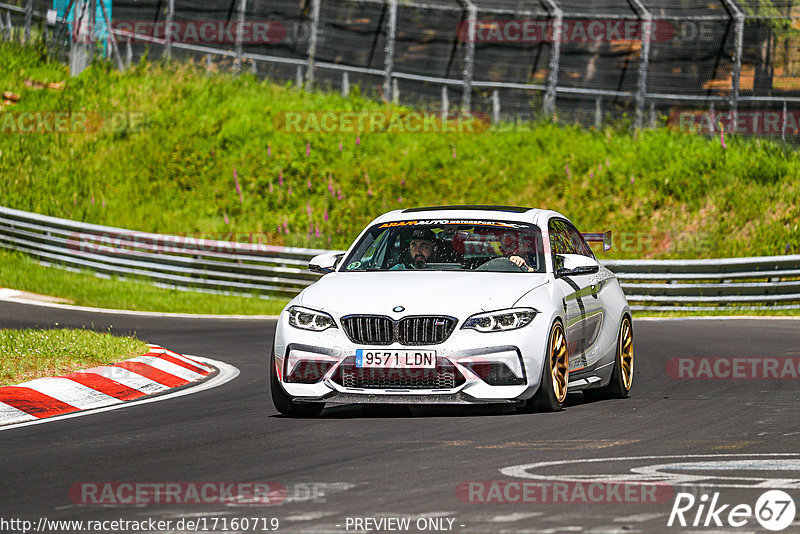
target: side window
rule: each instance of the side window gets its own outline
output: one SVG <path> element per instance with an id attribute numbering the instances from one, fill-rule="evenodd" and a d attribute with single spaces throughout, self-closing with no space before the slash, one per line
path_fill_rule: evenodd
<path id="1" fill-rule="evenodd" d="M 567 232 L 566 227 L 563 221 L 556 219 L 551 219 L 549 223 L 549 229 L 551 250 L 552 254 L 566 254 L 573 253 L 571 247 L 571 241 Z"/>
<path id="2" fill-rule="evenodd" d="M 572 254 L 580 254 L 594 259 L 596 258 L 580 232 L 573 226 L 567 223 L 563 223 L 566 229 L 569 237 L 571 250 L 573 250 Z"/>
<path id="3" fill-rule="evenodd" d="M 580 254 L 594 259 L 595 258 L 589 246 L 584 239 L 582 235 L 575 227 L 563 220 L 559 219 L 552 219 L 549 224 L 551 249 L 553 254 Z"/>

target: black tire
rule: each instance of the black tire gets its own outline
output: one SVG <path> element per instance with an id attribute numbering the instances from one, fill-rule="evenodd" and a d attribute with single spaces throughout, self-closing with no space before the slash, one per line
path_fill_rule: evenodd
<path id="1" fill-rule="evenodd" d="M 584 397 L 590 400 L 598 399 L 623 399 L 628 397 L 632 385 L 633 375 L 633 333 L 631 320 L 629 316 L 625 315 L 620 325 L 618 333 L 617 346 L 614 367 L 609 383 L 605 387 L 584 390 Z"/>
<path id="2" fill-rule="evenodd" d="M 325 407 L 325 403 L 310 403 L 294 402 L 292 397 L 285 392 L 278 379 L 275 366 L 274 346 L 270 360 L 270 385 L 271 395 L 274 407 L 282 414 L 293 417 L 313 417 L 319 415 Z"/>
<path id="3" fill-rule="evenodd" d="M 569 360 L 563 326 L 560 321 L 556 321 L 551 328 L 547 346 L 547 356 L 543 366 L 542 375 L 540 381 L 540 386 L 535 395 L 523 405 L 522 411 L 529 412 L 553 412 L 561 410 L 566 397 L 569 375 Z M 558 393 L 556 389 L 556 375 L 559 375 L 558 384 Z M 554 364 L 557 368 L 554 374 Z"/>

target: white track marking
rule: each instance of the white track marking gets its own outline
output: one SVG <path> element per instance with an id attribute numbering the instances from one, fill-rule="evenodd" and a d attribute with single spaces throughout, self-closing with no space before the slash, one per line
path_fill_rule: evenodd
<path id="1" fill-rule="evenodd" d="M 161 354 L 165 354 L 202 369 L 206 371 L 212 371 L 212 368 L 197 361 L 192 360 L 182 355 L 168 349 L 155 345 L 150 345 L 152 353 Z"/>
<path id="2" fill-rule="evenodd" d="M 644 522 L 660 518 L 665 517 L 665 515 L 660 513 L 646 513 L 644 514 L 640 514 L 621 517 L 615 518 L 612 520 L 615 522 Z"/>
<path id="3" fill-rule="evenodd" d="M 0 401 L 0 425 L 13 424 L 28 421 L 33 421 L 38 419 L 38 418 Z"/>
<path id="4" fill-rule="evenodd" d="M 284 518 L 285 521 L 294 521 L 298 522 L 315 520 L 335 515 L 339 512 L 330 512 L 318 511 L 316 512 L 309 512 L 307 513 L 289 516 Z"/>
<path id="5" fill-rule="evenodd" d="M 204 376 L 202 374 L 195 372 L 173 363 L 162 359 L 157 356 L 142 356 L 126 360 L 126 362 L 140 362 L 169 374 L 190 382 L 195 381 Z"/>
<path id="6" fill-rule="evenodd" d="M 511 522 L 515 522 L 543 515 L 543 512 L 533 512 L 527 513 L 521 512 L 518 512 L 506 515 L 495 516 L 486 520 L 488 522 L 498 523 Z"/>
<path id="7" fill-rule="evenodd" d="M 15 297 L 23 293 L 21 291 L 5 288 L 0 288 L 0 299 L 7 299 Z"/>
<path id="8" fill-rule="evenodd" d="M 80 409 L 89 409 L 102 407 L 111 405 L 121 403 L 122 401 L 106 394 L 76 382 L 67 378 L 55 377 L 41 378 L 19 384 L 18 387 L 26 387 L 65 403 Z"/>
<path id="9" fill-rule="evenodd" d="M 113 410 L 129 408 L 143 404 L 159 402 L 178 397 L 194 394 L 221 386 L 236 378 L 240 373 L 239 369 L 227 363 L 203 357 L 189 355 L 188 357 L 213 366 L 219 369 L 219 373 L 206 381 L 180 390 L 155 397 L 150 397 L 96 409 L 47 418 L 0 427 L 0 432 L 40 424 L 44 424 L 72 418 L 85 416 Z"/>

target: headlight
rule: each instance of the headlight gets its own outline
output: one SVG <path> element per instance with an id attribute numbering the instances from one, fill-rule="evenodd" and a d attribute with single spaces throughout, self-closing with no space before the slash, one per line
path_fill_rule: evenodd
<path id="1" fill-rule="evenodd" d="M 337 328 L 336 324 L 332 317 L 326 313 L 298 306 L 292 306 L 288 311 L 289 324 L 300 329 L 316 331 L 322 331 L 331 328 Z"/>
<path id="2" fill-rule="evenodd" d="M 517 308 L 484 313 L 474 315 L 468 318 L 461 329 L 473 329 L 480 332 L 490 332 L 507 331 L 521 328 L 529 324 L 538 312 L 537 310 L 530 308 Z"/>

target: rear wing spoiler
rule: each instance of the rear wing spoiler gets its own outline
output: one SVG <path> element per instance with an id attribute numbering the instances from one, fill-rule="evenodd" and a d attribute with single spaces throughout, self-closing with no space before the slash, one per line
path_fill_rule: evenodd
<path id="1" fill-rule="evenodd" d="M 603 243 L 603 251 L 609 251 L 612 247 L 612 231 L 607 231 L 603 233 L 584 233 L 582 234 L 585 240 L 590 243 Z"/>

